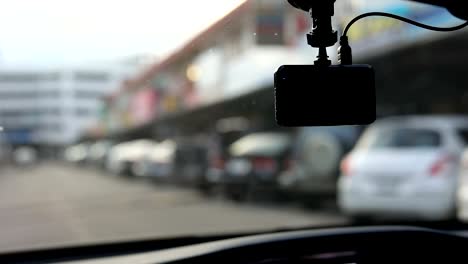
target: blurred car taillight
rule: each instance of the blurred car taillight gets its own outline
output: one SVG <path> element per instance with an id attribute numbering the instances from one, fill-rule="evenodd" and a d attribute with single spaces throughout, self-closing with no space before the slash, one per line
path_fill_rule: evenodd
<path id="1" fill-rule="evenodd" d="M 441 172 L 443 172 L 450 163 L 454 161 L 454 157 L 453 157 L 449 155 L 444 155 L 439 158 L 433 163 L 432 163 L 430 167 L 429 172 L 431 176 L 436 176 L 441 174 Z"/>
<path id="2" fill-rule="evenodd" d="M 284 170 L 289 170 L 293 168 L 294 167 L 294 163 L 295 163 L 293 159 L 292 158 L 288 158 L 284 160 Z"/>
<path id="3" fill-rule="evenodd" d="M 468 157 L 464 156 L 461 161 L 461 167 L 464 169 L 468 169 Z"/>
<path id="4" fill-rule="evenodd" d="M 271 158 L 268 158 L 262 157 L 260 158 L 254 158 L 252 161 L 253 167 L 255 170 L 266 171 L 272 171 L 276 170 L 277 166 L 277 164 L 275 160 Z"/>
<path id="5" fill-rule="evenodd" d="M 211 163 L 214 168 L 222 170 L 223 168 L 224 170 L 225 165 L 225 161 L 224 159 L 220 157 L 217 157 L 213 159 Z"/>
<path id="6" fill-rule="evenodd" d="M 340 164 L 340 168 L 342 175 L 347 176 L 351 175 L 351 157 L 349 156 L 347 156 L 343 158 Z"/>

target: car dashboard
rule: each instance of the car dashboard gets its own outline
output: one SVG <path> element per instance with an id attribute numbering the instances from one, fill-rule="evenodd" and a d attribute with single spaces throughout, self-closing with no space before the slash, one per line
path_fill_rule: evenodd
<path id="1" fill-rule="evenodd" d="M 362 227 L 336 228 L 302 231 L 284 232 L 240 237 L 158 250 L 137 251 L 133 252 L 124 250 L 99 256 L 99 248 L 95 249 L 94 256 L 78 255 L 71 255 L 58 257 L 52 251 L 48 259 L 42 255 L 41 261 L 13 261 L 0 257 L 0 262 L 17 263 L 66 263 L 70 264 L 159 263 L 244 263 L 251 264 L 316 263 L 320 264 L 335 263 L 468 263 L 468 256 L 465 252 L 468 247 L 468 236 L 464 233 L 446 232 L 425 228 L 398 226 L 383 226 L 379 227 Z M 30 255 L 30 260 L 35 256 Z"/>

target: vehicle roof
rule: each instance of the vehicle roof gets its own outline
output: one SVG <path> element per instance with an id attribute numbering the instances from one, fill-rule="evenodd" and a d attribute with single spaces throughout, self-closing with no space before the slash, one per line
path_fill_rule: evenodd
<path id="1" fill-rule="evenodd" d="M 286 133 L 278 132 L 257 132 L 245 136 L 236 141 L 230 145 L 229 150 L 230 154 L 234 156 L 254 155 L 258 154 L 267 155 L 275 155 L 280 152 L 284 151 L 292 142 L 291 135 Z"/>
<path id="2" fill-rule="evenodd" d="M 411 126 L 434 127 L 468 127 L 468 116 L 464 115 L 409 115 L 407 116 L 396 116 L 384 118 L 376 121 L 375 125 L 379 126 L 382 125 L 407 125 Z"/>
<path id="3" fill-rule="evenodd" d="M 260 131 L 256 132 L 248 133 L 241 138 L 254 137 L 268 137 L 283 136 L 287 137 L 292 136 L 288 133 L 283 131 Z"/>

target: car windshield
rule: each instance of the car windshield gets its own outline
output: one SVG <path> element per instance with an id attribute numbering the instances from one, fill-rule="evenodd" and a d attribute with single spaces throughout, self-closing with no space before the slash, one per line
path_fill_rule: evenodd
<path id="1" fill-rule="evenodd" d="M 286 0 L 117 0 L 40 0 L 0 0 L 0 201 L 0 253 L 132 241 L 265 232 L 280 230 L 373 224 L 401 224 L 408 220 L 423 224 L 445 221 L 461 228 L 468 215 L 468 197 L 466 193 L 468 154 L 465 149 L 468 142 L 468 33 L 466 29 L 448 33 L 424 30 L 387 17 L 371 17 L 357 21 L 347 32 L 355 63 L 372 65 L 375 71 L 378 122 L 367 126 L 300 127 L 280 127 L 276 121 L 274 74 L 281 65 L 312 65 L 319 52 L 307 43 L 307 35 L 314 27 L 310 13 L 295 8 Z M 331 23 L 339 38 L 350 21 L 358 15 L 372 11 L 388 12 L 434 26 L 447 27 L 461 24 L 461 20 L 443 8 L 406 0 L 338 0 Z M 327 89 L 312 78 L 307 83 L 287 88 L 291 91 Z M 326 120 L 328 110 L 310 111 L 305 107 L 302 116 Z M 339 65 L 338 44 L 326 49 L 332 65 Z M 335 111 L 351 111 L 351 104 L 337 105 Z M 310 108 L 320 102 L 320 98 L 310 98 Z M 341 103 L 353 100 L 337 93 Z M 360 147 L 379 151 L 359 151 Z M 342 87 L 357 90 L 361 87 Z"/>
<path id="2" fill-rule="evenodd" d="M 366 145 L 367 148 L 372 149 L 399 148 L 436 148 L 442 146 L 442 138 L 441 133 L 435 130 L 425 129 L 401 128 L 394 129 L 390 128 L 384 129 L 379 129 L 373 132 L 372 135 L 369 135 L 370 138 Z"/>
<path id="3" fill-rule="evenodd" d="M 271 133 L 269 134 L 265 133 L 263 134 L 255 134 L 249 135 L 240 139 L 232 144 L 230 148 L 230 154 L 234 156 L 251 155 L 265 155 L 269 156 L 273 155 L 278 154 L 285 151 L 289 146 L 291 141 L 288 135 L 279 133 L 275 134 Z"/>
<path id="4" fill-rule="evenodd" d="M 468 145 L 468 128 L 466 129 L 461 128 L 457 130 L 458 135 L 463 142 Z"/>

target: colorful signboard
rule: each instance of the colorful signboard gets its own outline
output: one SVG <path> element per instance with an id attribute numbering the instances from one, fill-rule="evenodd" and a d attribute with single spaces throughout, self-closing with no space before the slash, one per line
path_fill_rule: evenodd
<path id="1" fill-rule="evenodd" d="M 272 0 L 259 0 L 255 2 L 257 3 L 256 8 L 255 23 L 256 31 L 255 29 L 256 43 L 259 45 L 285 45 L 285 26 L 286 16 L 285 7 L 284 1 Z"/>
<path id="2" fill-rule="evenodd" d="M 397 47 L 402 45 L 409 44 L 419 40 L 432 37 L 439 33 L 425 30 L 397 20 L 385 17 L 369 17 L 359 21 L 352 26 L 348 34 L 354 50 L 357 55 L 368 53 L 375 50 L 390 46 Z M 336 5 L 347 5 L 348 10 L 352 10 L 352 12 L 343 12 L 337 18 L 339 22 L 339 26 L 342 30 L 352 18 L 363 13 L 375 11 L 391 13 L 401 16 L 423 23 L 438 26 L 444 26 L 456 24 L 457 20 L 445 9 L 428 5 L 398 0 L 381 0 L 377 1 L 351 1 L 350 3 L 340 2 Z M 339 6 L 339 10 L 345 10 L 344 6 L 341 8 Z M 349 8 L 349 4 L 353 5 Z"/>
<path id="3" fill-rule="evenodd" d="M 158 96 L 156 90 L 151 87 L 147 87 L 135 93 L 133 97 L 132 97 L 130 109 L 132 122 L 133 125 L 140 125 L 146 123 L 150 121 L 155 117 L 156 111 L 156 104 Z"/>

